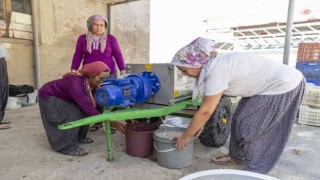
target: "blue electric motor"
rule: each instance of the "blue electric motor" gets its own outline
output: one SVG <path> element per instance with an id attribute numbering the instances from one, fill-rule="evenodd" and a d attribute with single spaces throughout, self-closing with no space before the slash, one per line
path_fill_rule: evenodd
<path id="1" fill-rule="evenodd" d="M 138 75 L 130 75 L 125 78 L 120 79 L 112 78 L 108 78 L 104 80 L 99 89 L 96 90 L 95 94 L 95 98 L 98 105 L 108 107 L 113 106 L 117 106 L 124 107 L 136 104 L 141 104 L 145 102 L 150 96 L 158 92 L 160 88 L 160 82 L 158 78 L 154 73 L 150 72 L 143 72 Z"/>

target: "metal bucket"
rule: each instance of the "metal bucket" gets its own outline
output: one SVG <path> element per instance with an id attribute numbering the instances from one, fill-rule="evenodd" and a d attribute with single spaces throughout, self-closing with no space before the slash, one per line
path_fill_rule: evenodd
<path id="1" fill-rule="evenodd" d="M 163 136 L 164 133 L 171 134 L 171 135 L 175 134 L 177 135 L 182 134 L 185 130 L 184 128 L 174 127 L 166 127 L 166 131 L 165 132 L 165 128 L 162 127 L 154 132 L 153 139 L 154 137 L 154 144 L 156 152 L 156 156 L 157 162 L 160 166 L 165 167 L 171 169 L 178 169 L 186 167 L 191 165 L 192 164 L 193 154 L 193 144 L 194 138 L 191 139 L 188 145 L 184 148 L 180 150 L 175 149 L 176 140 L 172 140 Z"/>
<path id="2" fill-rule="evenodd" d="M 153 142 L 153 138 L 152 136 L 154 131 L 158 129 L 158 126 L 153 124 L 145 123 L 139 123 L 135 124 L 129 124 L 127 125 L 126 144 L 126 153 L 129 155 L 136 157 L 146 157 L 152 155 L 154 150 Z"/>
<path id="3" fill-rule="evenodd" d="M 239 170 L 223 169 L 219 169 L 217 170 L 210 170 L 202 171 L 190 174 L 179 179 L 180 180 L 208 180 L 206 179 L 215 180 L 213 179 L 222 180 L 228 180 L 232 179 L 241 180 L 280 180 L 276 178 L 275 178 L 265 175 L 257 173 L 253 173 L 253 172 Z"/>

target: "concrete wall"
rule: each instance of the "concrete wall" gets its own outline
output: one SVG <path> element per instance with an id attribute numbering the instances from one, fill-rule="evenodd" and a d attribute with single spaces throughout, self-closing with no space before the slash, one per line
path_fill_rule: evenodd
<path id="1" fill-rule="evenodd" d="M 40 46 L 41 82 L 42 84 L 48 81 L 61 77 L 62 75 L 70 70 L 72 59 L 78 36 L 87 32 L 86 21 L 88 17 L 94 14 L 98 14 L 107 15 L 107 5 L 94 0 L 70 0 L 66 1 L 56 0 L 40 0 L 39 3 L 39 16 Z"/>
<path id="2" fill-rule="evenodd" d="M 33 58 L 33 51 L 32 42 L 30 41 L 26 43 L 26 41 L 21 43 L 17 42 L 10 42 L 10 41 L 7 43 L 3 43 L 3 45 L 7 50 L 7 58 L 6 56 L 8 71 L 9 79 L 9 83 L 11 84 L 18 85 L 27 84 L 31 85 L 35 85 L 34 70 L 34 64 L 32 60 Z"/>
<path id="3" fill-rule="evenodd" d="M 94 14 L 101 14 L 107 16 L 107 4 L 94 0 L 70 0 L 66 1 L 56 0 L 49 0 L 45 1 L 39 1 L 40 43 L 41 79 L 42 84 L 53 79 L 57 79 L 70 70 L 71 63 L 77 39 L 79 35 L 87 32 L 86 21 L 88 17 Z M 142 60 L 142 62 L 148 62 L 149 58 L 149 0 L 134 2 L 111 6 L 111 24 L 112 34 L 116 36 L 118 40 L 126 62 L 136 62 Z"/>
<path id="4" fill-rule="evenodd" d="M 70 70 L 71 63 L 78 36 L 87 32 L 86 21 L 89 16 L 96 14 L 108 15 L 107 4 L 97 0 L 69 0 L 65 1 L 59 0 L 38 0 L 37 4 L 38 16 L 40 52 L 40 61 L 41 85 L 51 80 L 59 78 L 65 73 Z M 112 12 L 111 22 L 112 34 L 116 36 L 121 47 L 126 62 L 139 62 L 144 63 L 149 62 L 149 0 L 143 0 L 134 2 L 116 5 L 111 6 Z M 7 42 L 2 44 L 8 49 L 8 71 L 10 84 L 27 84 L 35 86 L 35 72 L 32 41 L 22 41 L 25 43 L 20 43 L 15 41 L 15 43 Z"/>
<path id="5" fill-rule="evenodd" d="M 111 13 L 111 34 L 115 35 L 119 42 L 126 63 L 149 63 L 150 36 L 150 0 L 142 0 L 133 2 L 116 5 L 112 5 L 110 15 Z"/>

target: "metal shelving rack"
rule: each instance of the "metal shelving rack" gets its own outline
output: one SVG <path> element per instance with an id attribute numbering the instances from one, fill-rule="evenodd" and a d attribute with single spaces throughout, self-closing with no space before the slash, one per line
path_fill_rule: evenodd
<path id="1" fill-rule="evenodd" d="M 264 24 L 248 26 L 242 26 L 229 28 L 229 32 L 233 33 L 233 42 L 217 42 L 217 48 L 222 50 L 226 50 L 257 51 L 283 51 L 284 47 L 285 39 L 286 23 L 279 23 L 275 22 L 275 23 Z M 291 41 L 291 49 L 297 49 L 300 42 L 320 42 L 320 18 L 315 20 L 309 21 L 295 22 L 293 25 L 293 29 Z M 207 29 L 208 37 L 212 33 L 222 33 L 217 29 Z"/>

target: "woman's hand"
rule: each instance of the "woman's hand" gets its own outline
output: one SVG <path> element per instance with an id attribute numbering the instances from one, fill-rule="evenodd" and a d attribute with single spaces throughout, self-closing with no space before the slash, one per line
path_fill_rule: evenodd
<path id="1" fill-rule="evenodd" d="M 187 146 L 190 140 L 190 137 L 186 137 L 183 135 L 179 137 L 176 137 L 172 138 L 177 140 L 175 141 L 177 141 L 175 147 L 178 149 L 182 149 L 186 147 L 184 146 Z"/>
<path id="2" fill-rule="evenodd" d="M 115 121 L 111 121 L 113 122 L 110 122 L 113 127 L 114 127 L 123 134 L 125 135 L 126 133 L 126 125 L 120 122 Z"/>
<path id="3" fill-rule="evenodd" d="M 121 70 L 120 73 L 120 75 L 122 75 L 126 74 L 126 70 Z"/>

